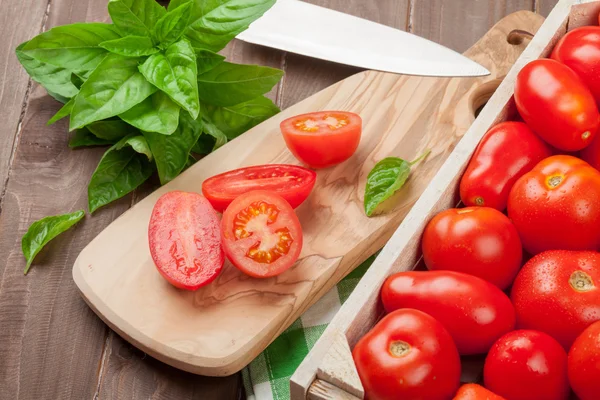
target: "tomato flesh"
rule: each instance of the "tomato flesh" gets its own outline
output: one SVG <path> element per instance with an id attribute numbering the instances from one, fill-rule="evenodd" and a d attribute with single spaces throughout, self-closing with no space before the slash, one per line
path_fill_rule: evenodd
<path id="1" fill-rule="evenodd" d="M 278 275 L 293 265 L 298 258 L 302 247 L 302 231 L 298 219 L 290 205 L 280 196 L 274 193 L 265 191 L 253 191 L 242 195 L 235 199 L 225 211 L 222 221 L 222 228 L 223 246 L 228 259 L 241 271 L 253 277 L 263 278 Z"/>
<path id="2" fill-rule="evenodd" d="M 477 384 L 470 383 L 462 385 L 452 400 L 507 400 L 500 396 L 495 394 L 487 389 Z"/>
<path id="3" fill-rule="evenodd" d="M 280 127 L 287 146 L 292 153 L 297 159 L 314 168 L 326 168 L 340 163 L 351 157 L 358 147 L 362 131 L 362 120 L 359 115 L 350 112 L 336 111 L 325 111 L 299 115 L 282 121 Z"/>
<path id="4" fill-rule="evenodd" d="M 294 209 L 305 201 L 314 187 L 316 180 L 316 173 L 306 168 L 294 165 L 274 164 L 272 165 L 262 165 L 246 167 L 226 172 L 212 177 L 204 181 L 202 185 L 202 192 L 217 211 L 223 212 L 236 197 L 253 190 L 267 190 L 276 193 L 284 198 Z"/>
<path id="5" fill-rule="evenodd" d="M 195 290 L 213 281 L 221 272 L 224 262 L 224 254 L 221 244 L 220 222 L 217 214 L 207 200 L 199 194 L 176 191 L 165 193 L 160 197 L 154 207 L 150 220 L 148 232 L 150 252 L 153 260 L 160 274 L 169 282 L 177 288 L 189 290 Z"/>

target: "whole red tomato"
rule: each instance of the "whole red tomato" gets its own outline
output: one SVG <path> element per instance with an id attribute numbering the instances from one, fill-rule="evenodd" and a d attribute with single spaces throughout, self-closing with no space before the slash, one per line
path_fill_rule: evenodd
<path id="1" fill-rule="evenodd" d="M 495 209 L 487 207 L 468 207 L 460 209 L 451 209 L 440 212 L 429 222 L 424 231 L 422 242 L 422 248 L 425 264 L 429 270 L 450 270 L 470 274 L 488 281 L 502 289 L 506 289 L 512 282 L 520 267 L 522 259 L 522 247 L 517 231 L 509 219 L 503 214 Z"/>
<path id="2" fill-rule="evenodd" d="M 600 64 L 600 26 L 584 26 L 572 30 L 562 37 L 555 46 L 551 54 L 551 58 L 567 66 L 575 72 L 581 79 L 593 95 L 597 104 L 600 105 Z"/>
<path id="3" fill-rule="evenodd" d="M 486 358 L 484 366 L 484 385 L 493 392 L 510 400 L 566 400 L 569 394 L 569 388 L 567 376 L 567 354 L 558 342 L 545 333 L 529 330 L 517 330 L 504 335 L 494 344 Z"/>
<path id="4" fill-rule="evenodd" d="M 458 353 L 450 335 L 442 324 L 429 315 L 415 309 L 404 309 L 394 311 L 386 316 L 371 329 L 355 346 L 352 354 L 368 400 L 409 399 L 446 400 L 451 398 L 459 387 L 461 367 Z"/>
<path id="5" fill-rule="evenodd" d="M 600 121 L 600 115 L 597 110 L 595 101 L 590 91 L 576 74 L 568 67 L 554 60 L 548 59 L 539 59 L 530 62 L 522 68 L 517 77 L 514 96 L 518 111 L 529 127 L 551 145 L 561 150 L 570 151 L 580 150 L 589 145 L 596 135 Z"/>
<path id="6" fill-rule="evenodd" d="M 568 354 L 568 371 L 569 381 L 573 390 L 581 400 L 597 400 L 600 396 L 600 320 L 586 328 L 575 341 Z"/>
<path id="7" fill-rule="evenodd" d="M 456 394 L 453 400 L 506 400 L 506 399 L 477 384 L 470 383 L 462 385 Z"/>
<path id="8" fill-rule="evenodd" d="M 471 275 L 452 271 L 410 271 L 395 274 L 389 277 L 382 286 L 381 296 L 384 307 L 387 312 L 403 308 L 412 308 L 425 312 L 441 322 L 451 335 L 461 355 L 486 353 L 497 339 L 515 328 L 515 314 L 513 306 L 507 295 L 491 283 Z"/>
<path id="9" fill-rule="evenodd" d="M 521 328 L 534 329 L 545 332 L 560 342 L 567 350 L 579 334 L 592 323 L 600 319 L 600 253 L 585 251 L 557 251 L 546 251 L 528 261 L 519 273 L 512 287 L 511 298 L 515 307 L 517 318 L 517 326 Z"/>
<path id="10" fill-rule="evenodd" d="M 503 211 L 506 207 L 510 190 L 518 178 L 533 168 L 538 162 L 552 154 L 551 150 L 548 145 L 529 129 L 527 125 L 521 122 L 514 122 L 510 121 L 501 123 L 493 127 L 485 134 L 474 153 L 460 182 L 460 196 L 463 203 L 468 206 L 488 206 Z"/>
<path id="11" fill-rule="evenodd" d="M 534 254 L 547 250 L 561 249 L 568 250 L 597 250 L 600 246 L 600 173 L 584 161 L 568 155 L 556 155 L 545 159 L 536 165 L 534 169 L 522 176 L 514 185 L 509 195 L 507 212 L 509 217 L 518 231 L 524 247 L 529 253 Z"/>

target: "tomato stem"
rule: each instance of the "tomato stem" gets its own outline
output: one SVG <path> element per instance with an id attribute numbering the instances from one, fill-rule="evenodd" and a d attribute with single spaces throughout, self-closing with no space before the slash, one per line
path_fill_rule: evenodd
<path id="1" fill-rule="evenodd" d="M 412 166 L 417 163 L 421 161 L 427 157 L 431 152 L 431 149 L 427 149 L 423 154 L 416 159 L 411 162 L 409 162 L 409 165 Z"/>

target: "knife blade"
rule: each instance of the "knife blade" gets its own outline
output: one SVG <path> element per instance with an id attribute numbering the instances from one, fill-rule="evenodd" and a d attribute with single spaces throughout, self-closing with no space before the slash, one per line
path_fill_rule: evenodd
<path id="1" fill-rule="evenodd" d="M 363 68 L 403 74 L 446 77 L 455 76 L 481 76 L 490 74 L 487 69 L 466 57 L 439 44 L 409 33 L 370 21 L 298 0 L 277 0 L 274 6 L 260 18 L 251 24 L 248 29 L 237 36 L 240 40 L 302 55 Z"/>

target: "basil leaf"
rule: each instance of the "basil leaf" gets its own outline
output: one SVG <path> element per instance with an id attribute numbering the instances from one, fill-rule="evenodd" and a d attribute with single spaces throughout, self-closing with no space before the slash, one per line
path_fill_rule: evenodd
<path id="1" fill-rule="evenodd" d="M 128 35 L 145 36 L 150 37 L 153 27 L 160 18 L 166 14 L 166 9 L 153 0 L 110 0 L 108 4 L 108 11 L 113 22 L 123 35 Z"/>
<path id="2" fill-rule="evenodd" d="M 203 103 L 201 105 L 202 117 L 211 122 L 231 140 L 255 126 L 276 114 L 281 110 L 269 99 L 263 96 L 261 96 L 243 103 L 228 107 L 219 107 Z"/>
<path id="3" fill-rule="evenodd" d="M 115 143 L 109 140 L 99 138 L 96 136 L 86 128 L 82 128 L 75 131 L 75 132 L 71 137 L 68 144 L 69 148 L 75 148 L 91 146 L 97 146 L 110 145 Z"/>
<path id="4" fill-rule="evenodd" d="M 189 112 L 194 119 L 198 116 L 200 107 L 199 102 L 198 87 L 196 82 L 197 76 L 197 70 L 195 54 L 193 49 L 187 40 L 183 39 L 167 47 L 165 53 L 158 53 L 151 56 L 141 65 L 139 69 L 148 82 L 149 82 L 167 94 L 174 101 Z"/>
<path id="5" fill-rule="evenodd" d="M 94 122 L 86 126 L 96 137 L 110 141 L 114 144 L 126 136 L 133 134 L 138 133 L 137 129 L 121 120 L 115 119 L 113 120 L 103 120 Z"/>
<path id="6" fill-rule="evenodd" d="M 202 155 L 206 155 L 212 152 L 214 148 L 216 143 L 216 139 L 212 136 L 208 134 L 204 133 L 200 135 L 197 141 L 192 148 L 191 152 L 196 153 Z"/>
<path id="7" fill-rule="evenodd" d="M 46 244 L 56 237 L 70 228 L 82 219 L 86 215 L 82 209 L 73 213 L 46 217 L 32 223 L 23 237 L 21 242 L 22 250 L 27 262 L 24 274 L 27 274 L 35 257 L 42 249 Z"/>
<path id="8" fill-rule="evenodd" d="M 208 50 L 198 49 L 194 49 L 195 55 L 196 53 L 197 72 L 199 75 L 203 73 L 208 71 L 224 61 L 225 57 L 213 52 Z"/>
<path id="9" fill-rule="evenodd" d="M 59 101 L 72 98 L 78 93 L 78 89 L 71 81 L 71 77 L 72 73 L 67 69 L 42 62 L 26 54 L 22 51 L 23 47 L 29 43 L 25 42 L 16 47 L 16 55 L 19 61 L 31 78 L 33 80 L 43 86 L 52 97 L 59 98 Z"/>
<path id="10" fill-rule="evenodd" d="M 151 132 L 155 132 L 167 135 L 172 134 L 177 128 L 179 121 L 179 117 L 180 107 L 175 103 L 162 91 L 158 91 L 145 100 L 124 113 L 119 115 L 121 119 L 143 131 Z"/>
<path id="11" fill-rule="evenodd" d="M 106 151 L 95 171 L 88 186 L 88 206 L 91 213 L 99 208 L 126 195 L 142 184 L 151 176 L 154 169 L 153 165 L 148 159 L 147 155 L 138 153 L 135 149 L 122 143 L 124 141 L 128 143 L 131 137 L 126 137 Z"/>
<path id="12" fill-rule="evenodd" d="M 205 102 L 219 106 L 232 106 L 253 99 L 270 91 L 283 75 L 283 71 L 277 69 L 253 65 L 245 65 L 223 62 L 212 69 L 198 76 L 198 87 L 200 99 Z"/>
<path id="13" fill-rule="evenodd" d="M 153 161 L 153 155 L 144 136 L 140 135 L 135 136 L 131 135 L 121 140 L 115 145 L 115 150 L 122 150 L 125 146 L 129 146 L 134 149 L 138 153 L 143 154 L 147 156 L 149 161 Z"/>
<path id="14" fill-rule="evenodd" d="M 55 27 L 35 37 L 26 44 L 21 51 L 27 55 L 39 61 L 74 71 L 85 71 L 94 70 L 100 63 L 108 52 L 99 46 L 99 43 L 119 38 L 120 36 L 113 25 L 100 23 L 77 23 Z"/>
<path id="15" fill-rule="evenodd" d="M 412 162 L 408 162 L 402 159 L 395 157 L 384 158 L 375 165 L 368 175 L 365 189 L 364 206 L 366 215 L 370 217 L 373 213 L 378 205 L 389 198 L 404 185 L 410 174 L 411 166 L 417 163 L 427 156 L 430 151 L 428 150 L 421 156 Z"/>
<path id="16" fill-rule="evenodd" d="M 180 174 L 185 167 L 192 148 L 197 141 L 202 131 L 202 126 L 201 122 L 193 119 L 186 113 L 181 113 L 179 124 L 175 132 L 168 136 L 152 132 L 143 132 L 154 156 L 161 184 L 166 184 Z"/>
<path id="17" fill-rule="evenodd" d="M 197 162 L 197 160 L 190 154 L 188 157 L 188 161 L 187 161 L 185 166 L 184 169 L 185 170 L 187 169 Z"/>
<path id="18" fill-rule="evenodd" d="M 157 90 L 148 82 L 138 70 L 139 58 L 132 58 L 114 54 L 109 54 L 81 87 L 80 93 L 76 96 L 70 120 L 70 130 L 82 127 L 92 122 L 118 115 L 128 110 L 145 99 Z"/>
<path id="19" fill-rule="evenodd" d="M 193 4 L 190 0 L 176 8 L 169 10 L 156 24 L 152 32 L 153 38 L 159 43 L 162 48 L 166 48 L 180 38 L 187 27 L 191 15 L 190 11 Z"/>
<path id="20" fill-rule="evenodd" d="M 207 120 L 203 120 L 202 123 L 203 128 L 203 132 L 213 137 L 215 140 L 212 150 L 213 151 L 217 149 L 227 143 L 228 139 L 226 135 L 218 128 L 213 124 Z"/>
<path id="21" fill-rule="evenodd" d="M 195 0 L 190 25 L 186 30 L 185 34 L 194 47 L 217 51 L 221 50 L 230 41 L 249 26 L 255 20 L 261 16 L 274 4 L 276 0 Z M 172 0 L 169 8 L 176 7 L 184 2 L 181 0 Z"/>
<path id="22" fill-rule="evenodd" d="M 99 46 L 113 53 L 129 57 L 147 56 L 155 53 L 159 51 L 154 45 L 151 38 L 143 36 L 125 36 L 125 37 L 100 43 Z"/>
<path id="23" fill-rule="evenodd" d="M 65 104 L 57 112 L 47 123 L 47 125 L 51 125 L 65 117 L 66 117 L 71 113 L 73 106 L 74 102 L 74 98 L 72 98 Z"/>

